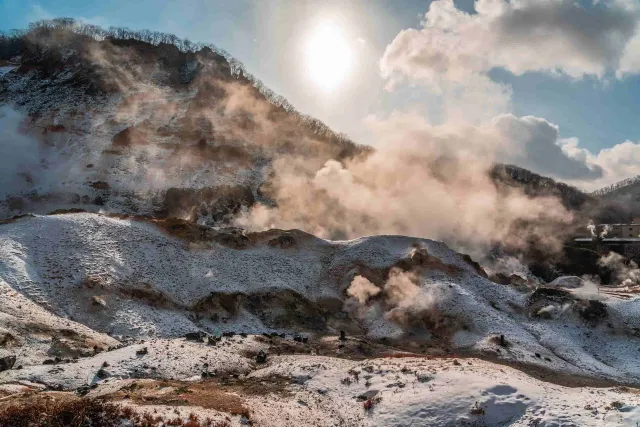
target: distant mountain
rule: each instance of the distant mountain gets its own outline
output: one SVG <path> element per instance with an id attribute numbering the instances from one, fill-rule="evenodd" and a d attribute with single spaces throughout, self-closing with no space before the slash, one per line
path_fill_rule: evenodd
<path id="1" fill-rule="evenodd" d="M 640 176 L 633 177 L 623 180 L 603 188 L 592 193 L 592 195 L 599 197 L 605 200 L 615 202 L 625 206 L 629 209 L 631 216 L 636 217 L 640 216 Z"/>
<path id="2" fill-rule="evenodd" d="M 608 186 L 602 188 L 591 193 L 592 195 L 602 197 L 609 197 L 616 194 L 625 193 L 629 191 L 633 187 L 640 183 L 640 174 L 639 176 L 628 178 L 617 182 Z"/>
<path id="3" fill-rule="evenodd" d="M 527 195 L 534 197 L 547 196 L 553 196 L 558 197 L 566 208 L 574 210 L 583 207 L 586 203 L 595 201 L 594 197 L 576 188 L 561 182 L 557 182 L 551 178 L 545 177 L 518 166 L 505 164 L 496 164 L 491 172 L 491 176 L 496 183 L 500 185 L 514 186 L 521 187 Z"/>

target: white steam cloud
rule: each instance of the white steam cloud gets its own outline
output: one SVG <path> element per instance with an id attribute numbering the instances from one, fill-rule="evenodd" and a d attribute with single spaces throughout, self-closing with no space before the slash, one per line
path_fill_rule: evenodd
<path id="1" fill-rule="evenodd" d="M 0 111 L 0 182 L 2 182 L 2 189 L 0 189 L 0 197 L 6 197 L 29 188 L 33 182 L 32 172 L 40 163 L 40 145 L 38 141 L 29 136 L 24 130 L 26 117 L 9 106 L 1 106 Z"/>
<path id="2" fill-rule="evenodd" d="M 611 251 L 605 256 L 601 257 L 598 261 L 598 265 L 609 268 L 613 272 L 617 285 L 626 286 L 634 286 L 640 284 L 640 269 L 635 261 L 629 260 L 627 262 L 623 256 L 615 252 Z"/>
<path id="3" fill-rule="evenodd" d="M 469 246 L 471 251 L 497 243 L 520 248 L 532 236 L 551 250 L 557 249 L 563 237 L 562 227 L 573 219 L 557 198 L 548 197 L 531 198 L 517 188 L 498 188 L 489 175 L 497 151 L 508 149 L 508 142 L 495 126 L 431 126 L 415 115 L 396 114 L 386 120 L 371 119 L 370 124 L 385 143 L 373 153 L 343 162 L 332 160 L 320 165 L 298 157 L 280 157 L 273 164 L 273 176 L 268 193 L 277 206 L 257 205 L 236 220 L 236 225 L 251 229 L 282 228 L 300 228 L 326 238 L 349 238 L 373 234 L 400 234 L 444 240 L 458 248 Z"/>
<path id="4" fill-rule="evenodd" d="M 366 304 L 369 298 L 373 297 L 377 295 L 381 292 L 381 289 L 362 276 L 358 275 L 353 280 L 350 286 L 347 290 L 347 294 L 352 297 L 356 299 L 360 304 Z"/>
<path id="5" fill-rule="evenodd" d="M 443 318 L 438 309 L 438 304 L 446 301 L 448 294 L 443 288 L 433 284 L 428 286 L 420 285 L 420 277 L 412 272 L 392 267 L 383 286 L 379 287 L 362 276 L 356 276 L 352 281 L 346 293 L 352 297 L 345 302 L 345 310 L 358 319 L 368 328 L 370 334 L 375 334 L 382 324 L 389 331 L 397 332 L 409 329 L 413 327 L 425 327 L 429 329 Z M 390 324 L 400 329 L 394 331 Z"/>

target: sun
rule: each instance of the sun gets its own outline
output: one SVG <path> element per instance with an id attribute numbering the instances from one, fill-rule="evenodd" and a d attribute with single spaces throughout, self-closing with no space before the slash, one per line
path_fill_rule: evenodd
<path id="1" fill-rule="evenodd" d="M 309 38 L 306 45 L 305 52 L 307 68 L 311 79 L 321 88 L 328 91 L 335 89 L 344 80 L 351 68 L 353 60 L 353 53 L 347 41 L 339 27 L 331 22 L 324 22 L 315 29 Z"/>

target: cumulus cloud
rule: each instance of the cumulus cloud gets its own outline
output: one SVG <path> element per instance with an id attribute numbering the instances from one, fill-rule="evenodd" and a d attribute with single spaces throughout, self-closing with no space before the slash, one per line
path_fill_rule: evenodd
<path id="1" fill-rule="evenodd" d="M 597 1 L 587 4 L 569 0 L 475 0 L 475 13 L 468 13 L 457 8 L 453 0 L 437 0 L 432 2 L 419 29 L 402 30 L 387 47 L 380 63 L 381 74 L 388 82 L 388 89 L 403 81 L 422 84 L 442 97 L 445 124 L 474 128 L 473 133 L 491 139 L 490 144 L 483 142 L 479 145 L 499 162 L 512 163 L 588 190 L 593 190 L 640 173 L 640 144 L 628 141 L 595 153 L 583 148 L 577 138 L 561 138 L 558 126 L 546 119 L 532 116 L 518 117 L 510 114 L 511 88 L 491 80 L 487 73 L 494 68 L 503 68 L 518 76 L 527 72 L 542 72 L 580 78 L 590 75 L 600 77 L 613 73 L 620 77 L 640 72 L 640 5 L 634 0 Z"/>
<path id="2" fill-rule="evenodd" d="M 436 0 L 431 4 L 420 29 L 408 29 L 400 32 L 387 48 L 380 62 L 383 77 L 391 79 L 407 78 L 438 86 L 444 81 L 463 82 L 474 74 L 484 74 L 493 68 L 501 67 L 517 75 L 532 71 L 562 73 L 575 78 L 591 75 L 602 77 L 607 71 L 638 72 L 635 44 L 640 44 L 634 37 L 640 17 L 637 7 L 626 1 L 610 1 L 584 6 L 573 0 L 476 0 L 475 5 L 476 13 L 470 14 L 458 9 L 452 0 Z"/>
<path id="3" fill-rule="evenodd" d="M 599 165 L 593 163 L 577 146 L 559 139 L 559 127 L 544 119 L 532 116 L 518 117 L 509 114 L 496 117 L 493 121 L 501 136 L 511 143 L 507 152 L 502 156 L 504 161 L 516 164 L 542 174 L 568 180 L 601 178 L 603 171 Z"/>

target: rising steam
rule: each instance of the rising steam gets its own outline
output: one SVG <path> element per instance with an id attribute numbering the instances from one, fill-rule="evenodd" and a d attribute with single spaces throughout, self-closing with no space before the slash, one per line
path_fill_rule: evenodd
<path id="1" fill-rule="evenodd" d="M 122 202 L 120 206 L 151 204 L 172 188 L 204 189 L 232 185 L 246 187 L 252 195 L 261 194 L 261 200 L 234 218 L 233 223 L 249 229 L 298 228 L 327 238 L 349 238 L 374 234 L 399 234 L 439 239 L 476 255 L 497 244 L 504 247 L 523 248 L 533 241 L 550 253 L 559 249 L 571 216 L 556 197 L 530 197 L 516 187 L 497 187 L 489 173 L 497 158 L 514 148 L 497 121 L 474 125 L 452 119 L 441 125 L 431 125 L 415 114 L 395 113 L 386 118 L 371 117 L 366 120 L 377 140 L 375 151 L 357 149 L 353 144 L 308 131 L 297 116 L 267 102 L 250 82 L 236 79 L 224 71 L 226 62 L 207 53 L 190 53 L 183 63 L 157 65 L 163 61 L 146 61 L 144 49 L 161 51 L 161 47 L 118 46 L 105 42 L 89 42 L 86 59 L 95 69 L 104 90 L 119 95 L 108 98 L 117 105 L 106 105 L 100 114 L 92 114 L 89 126 L 76 131 L 70 114 L 62 124 L 67 127 L 67 139 L 59 141 L 56 152 L 67 153 L 85 149 L 82 158 L 69 158 L 66 164 L 79 175 L 59 178 L 67 186 L 85 187 L 88 181 L 106 182 L 110 188 L 110 200 Z M 195 202 L 172 214 L 193 219 L 202 219 L 197 193 Z M 35 122 L 52 121 L 45 114 Z M 85 163 L 91 163 L 93 168 L 85 170 Z M 163 59 L 170 62 L 171 52 Z M 137 205 L 136 212 L 146 212 Z"/>
<path id="2" fill-rule="evenodd" d="M 415 327 L 425 327 L 429 329 L 442 320 L 442 316 L 438 309 L 439 304 L 446 301 L 448 296 L 446 291 L 435 285 L 421 286 L 419 276 L 411 271 L 405 271 L 392 267 L 383 286 L 378 287 L 366 278 L 358 275 L 352 281 L 346 292 L 351 297 L 345 303 L 345 310 L 353 317 L 360 320 L 372 333 L 382 325 L 386 324 L 387 330 L 392 330 L 389 325 L 394 325 L 399 333 Z"/>
<path id="3" fill-rule="evenodd" d="M 257 205 L 237 219 L 236 225 L 254 229 L 279 228 L 301 228 L 321 236 L 331 238 L 349 238 L 373 234 L 400 234 L 444 240 L 448 243 L 471 251 L 498 243 L 506 246 L 523 247 L 532 236 L 550 250 L 557 250 L 564 236 L 563 226 L 571 221 L 571 216 L 556 198 L 548 197 L 531 198 L 516 188 L 497 188 L 487 173 L 493 164 L 493 153 L 504 145 L 491 127 L 454 129 L 451 125 L 435 127 L 404 117 L 395 117 L 385 121 L 376 121 L 375 127 L 386 141 L 374 153 L 342 161 L 330 160 L 319 166 L 310 159 L 286 156 L 275 159 L 268 193 L 277 206 Z"/>

